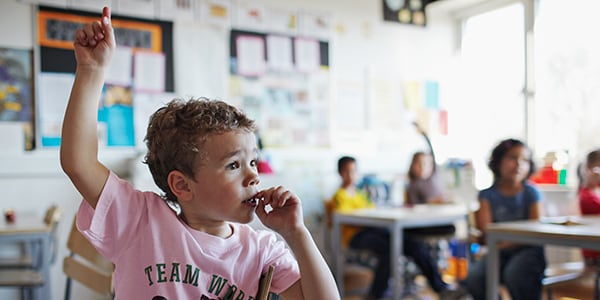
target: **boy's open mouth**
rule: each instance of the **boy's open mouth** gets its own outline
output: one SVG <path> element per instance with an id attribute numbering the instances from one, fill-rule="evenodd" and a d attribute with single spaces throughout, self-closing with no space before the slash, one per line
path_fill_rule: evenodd
<path id="1" fill-rule="evenodd" d="M 245 203 L 252 206 L 256 206 L 258 205 L 258 201 L 261 199 L 257 197 L 253 197 L 243 201 L 243 203 Z"/>

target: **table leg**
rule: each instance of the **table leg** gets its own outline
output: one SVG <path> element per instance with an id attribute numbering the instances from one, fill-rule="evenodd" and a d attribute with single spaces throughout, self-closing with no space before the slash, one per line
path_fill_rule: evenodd
<path id="1" fill-rule="evenodd" d="M 404 266 L 399 266 L 398 261 L 402 254 L 403 232 L 402 225 L 396 224 L 391 228 L 391 255 L 390 260 L 391 268 L 393 299 L 401 299 L 402 293 L 402 277 L 404 270 Z"/>
<path id="2" fill-rule="evenodd" d="M 494 300 L 498 298 L 499 282 L 499 251 L 497 246 L 498 240 L 491 235 L 487 235 L 487 239 L 486 241 L 488 249 L 487 260 L 487 272 L 486 285 L 487 287 L 486 292 L 487 294 L 486 299 L 490 300 Z"/>
<path id="3" fill-rule="evenodd" d="M 50 236 L 45 235 L 40 238 L 41 243 L 39 249 L 35 249 L 40 252 L 38 254 L 40 264 L 38 269 L 42 274 L 44 278 L 44 284 L 42 287 L 34 289 L 33 299 L 37 299 L 41 300 L 48 297 L 51 295 L 51 290 L 50 267 L 52 252 L 51 246 Z"/>
<path id="4" fill-rule="evenodd" d="M 339 292 L 342 298 L 344 294 L 343 270 L 344 264 L 344 256 L 340 254 L 342 241 L 341 234 L 341 227 L 339 222 L 335 222 L 335 217 L 332 226 L 332 236 L 331 240 L 332 244 L 331 246 L 334 266 L 334 276 L 337 282 Z"/>

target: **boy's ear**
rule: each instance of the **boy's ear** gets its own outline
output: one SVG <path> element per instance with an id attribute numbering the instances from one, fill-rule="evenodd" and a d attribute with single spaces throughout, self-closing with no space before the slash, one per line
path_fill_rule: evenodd
<path id="1" fill-rule="evenodd" d="M 167 179 L 169 187 L 174 195 L 177 197 L 178 201 L 186 201 L 191 199 L 193 194 L 189 184 L 188 183 L 190 179 L 184 174 L 180 171 L 176 170 L 172 170 L 168 175 Z"/>

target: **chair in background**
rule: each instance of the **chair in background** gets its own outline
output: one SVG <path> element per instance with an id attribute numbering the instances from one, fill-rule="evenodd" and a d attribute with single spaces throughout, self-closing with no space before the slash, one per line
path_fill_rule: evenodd
<path id="1" fill-rule="evenodd" d="M 19 288 L 21 291 L 21 299 L 35 299 L 43 296 L 36 293 L 36 289 L 44 285 L 45 279 L 40 269 L 45 258 L 40 255 L 39 245 L 22 245 L 26 250 L 24 254 L 18 257 L 12 258 L 5 258 L 0 261 L 0 287 L 8 287 Z M 57 249 L 57 229 L 61 216 L 61 209 L 57 206 L 53 205 L 47 211 L 44 217 L 43 222 L 47 225 L 50 232 L 50 241 L 51 251 L 49 264 L 53 264 L 55 260 Z"/>
<path id="2" fill-rule="evenodd" d="M 76 227 L 76 217 L 73 222 L 67 243 L 67 247 L 71 254 L 63 259 L 63 271 L 67 277 L 65 292 L 65 300 L 70 299 L 73 282 L 74 280 L 97 293 L 104 296 L 108 299 L 114 299 L 114 292 L 112 282 L 112 274 L 114 269 L 114 265 L 100 254 L 90 242 L 80 233 Z"/>
<path id="3" fill-rule="evenodd" d="M 44 277 L 42 273 L 31 269 L 4 269 L 0 271 L 0 287 L 4 287 L 19 288 L 21 291 L 21 299 L 36 299 L 36 289 L 44 285 L 45 281 Z"/>
<path id="4" fill-rule="evenodd" d="M 374 277 L 374 266 L 377 262 L 377 258 L 367 251 L 346 248 L 341 255 L 343 255 L 345 259 L 345 264 L 343 277 L 342 279 L 344 283 L 344 298 L 349 297 L 361 297 L 367 295 Z M 324 223 L 326 228 L 325 241 L 329 254 L 333 251 L 332 243 L 338 241 L 331 241 L 331 235 L 332 221 L 334 209 L 333 201 L 327 200 L 324 203 L 325 214 L 324 215 Z"/>

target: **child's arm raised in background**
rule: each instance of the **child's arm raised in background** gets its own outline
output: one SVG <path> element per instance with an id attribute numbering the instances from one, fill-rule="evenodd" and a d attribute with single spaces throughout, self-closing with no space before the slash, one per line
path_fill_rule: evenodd
<path id="1" fill-rule="evenodd" d="M 90 205 L 95 208 L 97 201 L 109 174 L 108 169 L 98 161 L 98 155 L 97 116 L 98 104 L 104 82 L 104 74 L 115 48 L 114 32 L 111 24 L 109 7 L 104 7 L 101 20 L 88 24 L 84 28 L 76 30 L 74 44 L 75 57 L 77 62 L 75 78 L 68 103 L 63 123 L 60 153 L 61 165 L 79 192 Z"/>
<path id="2" fill-rule="evenodd" d="M 263 224 L 280 234 L 285 240 L 296 257 L 299 266 L 301 279 L 281 294 L 283 299 L 340 299 L 336 283 L 329 268 L 313 240 L 310 233 L 304 224 L 301 203 L 299 198 L 289 190 L 280 186 L 261 191 L 256 197 L 265 199 L 259 202 L 256 211 L 257 215 Z M 273 208 L 269 213 L 265 212 L 265 205 L 269 205 Z"/>

